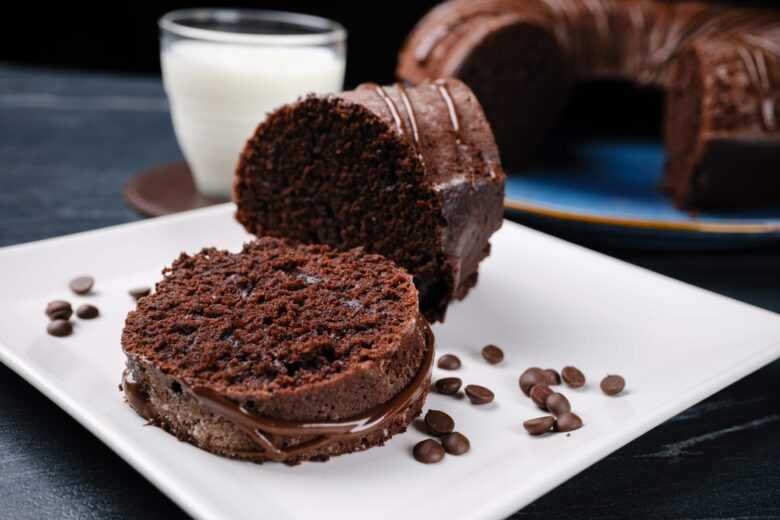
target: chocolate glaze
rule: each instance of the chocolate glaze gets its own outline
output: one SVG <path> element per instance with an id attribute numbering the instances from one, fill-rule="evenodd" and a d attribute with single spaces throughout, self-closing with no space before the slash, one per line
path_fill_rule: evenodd
<path id="1" fill-rule="evenodd" d="M 452 125 L 456 135 L 456 141 L 460 143 L 462 137 L 461 134 L 461 127 L 459 118 L 454 100 L 447 83 L 445 79 L 439 79 L 433 82 L 439 93 L 446 104 Z"/>
<path id="2" fill-rule="evenodd" d="M 572 57 L 572 64 L 582 73 L 595 72 L 599 69 L 616 67 L 648 84 L 661 84 L 664 80 L 669 61 L 684 45 L 699 37 L 727 34 L 746 41 L 758 38 L 771 44 L 771 39 L 761 38 L 760 33 L 777 26 L 777 15 L 766 9 L 753 9 L 715 3 L 693 2 L 672 3 L 646 0 L 528 0 L 521 2 L 510 0 L 465 0 L 446 2 L 436 8 L 424 18 L 425 30 L 416 30 L 407 42 L 412 58 L 421 69 L 429 65 L 437 48 L 446 45 L 468 33 L 466 25 L 513 13 L 535 17 L 548 24 Z M 624 56 L 612 49 L 617 43 L 627 51 Z M 628 24 L 629 31 L 621 31 L 622 24 Z M 618 64 L 612 61 L 619 55 Z"/>
<path id="3" fill-rule="evenodd" d="M 137 382 L 133 380 L 129 370 L 125 369 L 123 372 L 121 386 L 128 404 L 142 417 L 149 420 L 153 420 L 156 416 L 156 412 L 153 406 L 149 403 L 148 398 L 141 390 Z"/>
<path id="4" fill-rule="evenodd" d="M 294 457 L 303 452 L 336 442 L 362 436 L 383 426 L 422 395 L 431 376 L 434 356 L 434 337 L 426 320 L 420 315 L 417 320 L 418 332 L 423 335 L 426 349 L 420 368 L 408 385 L 398 394 L 386 403 L 376 406 L 357 416 L 343 420 L 307 422 L 290 421 L 265 417 L 256 414 L 242 405 L 207 387 L 201 386 L 191 386 L 177 378 L 170 378 L 179 383 L 183 391 L 192 396 L 213 413 L 224 417 L 248 434 L 263 448 L 265 456 L 274 461 L 281 462 Z M 130 380 L 128 370 L 123 372 L 122 387 L 128 402 L 138 414 L 147 419 L 154 419 L 156 412 L 146 396 L 140 391 L 138 384 Z M 288 448 L 278 448 L 266 437 L 268 433 L 289 436 L 317 436 L 310 440 Z"/>
<path id="5" fill-rule="evenodd" d="M 420 146 L 420 139 L 416 116 L 413 106 L 407 91 L 402 82 L 397 82 L 395 85 L 401 98 L 410 121 L 414 140 L 415 147 L 419 150 Z"/>

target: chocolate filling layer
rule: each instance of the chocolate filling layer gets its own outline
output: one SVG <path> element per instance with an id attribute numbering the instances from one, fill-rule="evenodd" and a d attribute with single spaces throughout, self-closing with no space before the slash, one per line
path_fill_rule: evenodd
<path id="1" fill-rule="evenodd" d="M 420 316 L 418 320 L 418 329 L 423 336 L 426 349 L 420 368 L 410 383 L 392 399 L 357 416 L 345 420 L 308 422 L 273 419 L 261 416 L 207 387 L 201 386 L 190 386 L 180 379 L 172 378 L 181 388 L 213 413 L 222 416 L 250 435 L 264 450 L 264 455 L 277 462 L 285 461 L 306 451 L 315 449 L 331 443 L 363 436 L 382 427 L 420 397 L 432 372 L 434 353 L 434 336 L 425 319 Z M 154 420 L 157 413 L 137 384 L 129 378 L 129 372 L 125 369 L 122 379 L 122 387 L 128 403 L 144 419 Z M 267 438 L 268 433 L 289 436 L 318 436 L 311 440 L 285 449 L 279 448 Z"/>

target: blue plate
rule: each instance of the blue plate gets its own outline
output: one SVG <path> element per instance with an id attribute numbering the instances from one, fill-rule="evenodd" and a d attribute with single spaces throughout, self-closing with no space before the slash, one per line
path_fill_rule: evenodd
<path id="1" fill-rule="evenodd" d="M 606 242 L 634 246 L 660 248 L 729 248 L 780 243 L 780 206 L 758 210 L 687 212 L 678 210 L 657 187 L 664 166 L 665 154 L 661 141 L 648 139 L 586 138 L 555 138 L 543 151 L 536 165 L 528 171 L 508 174 L 505 205 L 510 217 L 583 241 Z"/>

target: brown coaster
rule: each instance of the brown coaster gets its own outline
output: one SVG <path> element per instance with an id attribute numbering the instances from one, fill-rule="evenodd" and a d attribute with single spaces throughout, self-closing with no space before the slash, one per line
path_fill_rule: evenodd
<path id="1" fill-rule="evenodd" d="M 132 207 L 144 215 L 154 217 L 205 207 L 227 201 L 207 198 L 196 191 L 194 182 L 188 165 L 183 160 L 154 167 L 138 173 L 129 180 L 124 189 L 124 199 Z"/>

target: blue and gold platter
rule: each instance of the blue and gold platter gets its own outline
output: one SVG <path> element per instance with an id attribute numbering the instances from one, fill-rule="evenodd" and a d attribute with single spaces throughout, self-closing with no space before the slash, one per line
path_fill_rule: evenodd
<path id="1" fill-rule="evenodd" d="M 657 188 L 666 156 L 661 141 L 645 138 L 591 138 L 569 137 L 557 138 L 547 145 L 534 165 L 522 173 L 508 172 L 505 205 L 508 217 L 580 241 L 605 243 L 635 247 L 682 249 L 738 248 L 780 244 L 780 206 L 751 210 L 685 212 L 678 209 Z"/>

